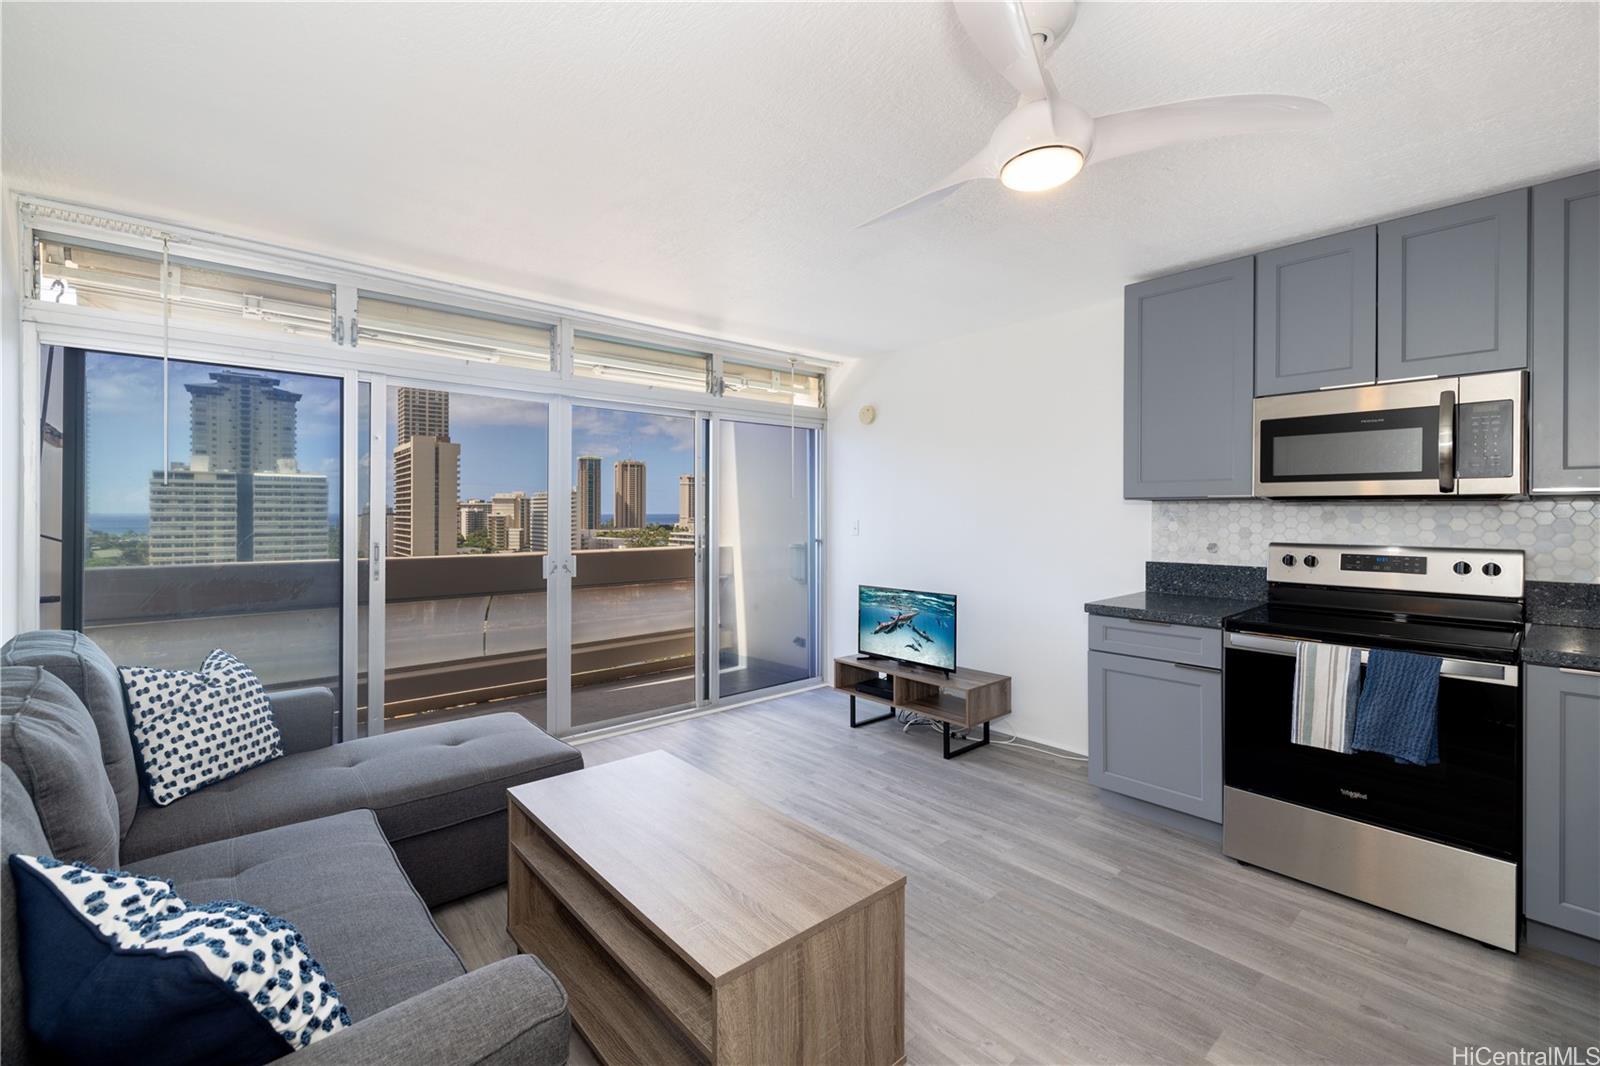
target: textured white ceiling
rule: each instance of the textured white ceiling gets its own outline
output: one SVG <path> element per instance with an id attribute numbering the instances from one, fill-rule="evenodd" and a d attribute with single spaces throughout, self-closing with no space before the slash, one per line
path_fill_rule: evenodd
<path id="1" fill-rule="evenodd" d="M 6 3 L 3 12 L 3 168 L 10 187 L 147 212 L 522 293 L 846 357 L 874 353 L 1106 297 L 1126 280 L 1593 166 L 1600 157 L 1600 28 L 1594 3 L 1264 4 L 1088 3 L 1050 66 L 1064 93 L 1095 114 L 1215 93 L 1282 92 L 1324 98 L 1337 112 L 1328 129 L 1185 146 L 1096 165 L 1058 193 L 1028 199 L 995 187 L 970 187 L 917 218 L 858 232 L 855 224 L 915 194 L 978 147 L 1013 102 L 1003 82 L 976 55 L 946 4 L 588 5 L 119 5 Z"/>

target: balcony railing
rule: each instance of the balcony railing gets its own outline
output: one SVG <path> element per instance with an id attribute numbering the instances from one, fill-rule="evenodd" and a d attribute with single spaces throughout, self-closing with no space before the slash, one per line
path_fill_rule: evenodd
<path id="1" fill-rule="evenodd" d="M 341 567 L 337 560 L 314 561 L 91 568 L 84 573 L 84 627 L 117 661 L 193 669 L 213 647 L 225 647 L 245 657 L 268 687 L 336 682 L 339 670 Z M 385 710 L 387 717 L 544 691 L 546 680 L 546 589 L 542 552 L 387 558 L 379 583 L 385 602 Z M 577 574 L 573 583 L 573 685 L 580 686 L 634 676 L 681 671 L 694 664 L 694 550 L 690 546 L 577 552 Z M 368 571 L 365 559 L 359 563 L 358 608 L 364 622 Z M 365 703 L 365 654 L 360 656 L 358 702 Z"/>

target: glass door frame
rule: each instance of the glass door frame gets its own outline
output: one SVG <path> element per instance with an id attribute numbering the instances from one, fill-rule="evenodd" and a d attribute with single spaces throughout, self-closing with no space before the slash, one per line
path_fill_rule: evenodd
<path id="1" fill-rule="evenodd" d="M 701 522 L 696 531 L 694 565 L 694 698 L 689 702 L 622 716 L 579 730 L 572 725 L 572 661 L 573 583 L 579 572 L 578 560 L 571 555 L 570 508 L 562 508 L 567 558 L 547 557 L 547 587 L 552 605 L 547 644 L 550 648 L 548 722 L 552 735 L 566 737 L 597 735 L 613 730 L 631 728 L 641 722 L 701 711 L 711 702 L 706 685 L 714 672 L 709 668 L 707 546 L 714 541 L 708 535 L 709 522 Z M 712 414 L 689 403 L 684 405 L 635 403 L 575 392 L 552 399 L 550 455 L 552 498 L 569 498 L 575 487 L 572 411 L 575 406 L 692 419 L 695 443 L 694 470 L 697 514 L 704 515 L 710 476 L 708 466 L 708 430 Z M 552 506 L 551 540 L 557 542 L 555 510 Z M 555 650 L 559 640 L 561 650 L 559 667 Z M 562 677 L 558 692 L 556 679 L 558 668 Z"/>
<path id="2" fill-rule="evenodd" d="M 556 499 L 556 476 L 561 469 L 558 442 L 559 409 L 571 400 L 547 391 L 462 383 L 453 379 L 358 371 L 348 380 L 352 416 L 345 443 L 355 463 L 359 435 L 359 384 L 370 384 L 368 442 L 370 461 L 367 505 L 369 518 L 366 645 L 368 697 L 367 736 L 380 735 L 384 730 L 384 682 L 387 668 L 385 575 L 387 559 L 387 507 L 393 460 L 389 447 L 389 388 L 410 387 L 544 404 L 547 410 L 547 478 L 551 499 Z M 549 544 L 568 544 L 566 557 L 559 557 L 547 547 L 543 563 L 546 593 L 546 722 L 552 735 L 558 713 L 565 713 L 565 688 L 558 688 L 558 678 L 570 677 L 570 643 L 558 629 L 558 622 L 568 611 L 557 575 L 564 561 L 571 567 L 569 509 L 549 507 Z M 354 607 L 344 621 L 350 634 L 348 671 L 350 695 L 342 709 L 345 739 L 357 739 L 359 722 L 355 687 L 360 602 L 353 598 L 359 581 L 354 522 L 347 537 L 352 562 L 347 577 Z M 570 568 L 564 590 L 570 594 Z M 354 502 L 356 489 L 352 488 L 347 498 Z"/>
<path id="3" fill-rule="evenodd" d="M 827 675 L 824 529 L 825 525 L 823 478 L 825 467 L 825 425 L 807 420 L 791 420 L 776 412 L 738 412 L 707 412 L 708 477 L 697 504 L 706 516 L 704 561 L 700 569 L 706 590 L 702 597 L 705 618 L 699 636 L 705 643 L 706 705 L 713 708 L 725 705 L 720 688 L 720 658 L 721 608 L 716 579 L 721 570 L 719 554 L 723 458 L 721 451 L 723 422 L 759 424 L 812 432 L 812 456 L 809 466 L 810 520 L 808 562 L 812 576 L 810 592 L 811 628 L 807 638 L 815 652 L 816 668 L 811 677 L 734 695 L 726 698 L 726 705 L 732 706 L 816 687 Z"/>

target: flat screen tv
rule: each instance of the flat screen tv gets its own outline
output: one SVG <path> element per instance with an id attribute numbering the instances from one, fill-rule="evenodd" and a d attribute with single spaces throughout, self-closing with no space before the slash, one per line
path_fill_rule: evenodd
<path id="1" fill-rule="evenodd" d="M 878 656 L 943 670 L 954 670 L 956 666 L 956 595 L 863 585 L 859 587 L 858 612 L 858 650 L 861 654 Z"/>

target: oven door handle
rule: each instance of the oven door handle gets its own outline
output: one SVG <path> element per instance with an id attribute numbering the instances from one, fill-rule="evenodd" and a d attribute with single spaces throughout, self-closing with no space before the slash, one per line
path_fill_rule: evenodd
<path id="1" fill-rule="evenodd" d="M 1456 391 L 1446 389 L 1440 395 L 1438 414 L 1438 483 L 1440 492 L 1449 493 L 1454 492 L 1456 487 L 1455 462 L 1455 446 L 1454 442 Z"/>
<path id="2" fill-rule="evenodd" d="M 1515 666 L 1471 660 L 1444 658 L 1441 662 L 1440 675 L 1454 679 L 1515 687 L 1520 683 L 1519 668 Z M 1225 634 L 1225 647 L 1288 656 L 1294 655 L 1296 646 L 1301 640 L 1264 634 L 1229 632 Z M 1363 664 L 1369 659 L 1369 649 L 1361 648 L 1359 652 Z M 1305 640 L 1304 643 L 1324 643 L 1316 640 Z"/>

